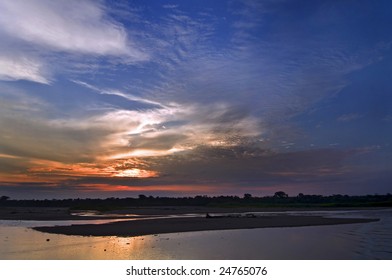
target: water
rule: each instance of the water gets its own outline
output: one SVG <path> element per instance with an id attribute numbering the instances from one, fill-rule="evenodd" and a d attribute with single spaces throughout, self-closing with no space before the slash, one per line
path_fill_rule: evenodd
<path id="1" fill-rule="evenodd" d="M 380 222 L 344 225 L 299 227 L 293 228 L 273 228 L 194 232 L 152 235 L 139 237 L 92 237 L 70 236 L 42 233 L 28 228 L 33 226 L 50 225 L 59 225 L 91 222 L 96 223 L 108 222 L 107 220 L 83 221 L 0 221 L 0 259 L 170 259 L 338 259 L 392 259 L 392 210 L 367 210 L 365 211 L 341 211 L 313 212 L 309 214 L 339 217 L 355 217 L 380 218 Z M 304 212 L 292 211 L 290 215 L 300 215 Z M 262 213 L 268 216 L 272 213 Z"/>

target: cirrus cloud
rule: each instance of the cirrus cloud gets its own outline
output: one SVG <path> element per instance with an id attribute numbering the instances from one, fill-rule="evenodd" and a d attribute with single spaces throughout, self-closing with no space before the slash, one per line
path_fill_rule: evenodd
<path id="1" fill-rule="evenodd" d="M 112 21 L 105 16 L 105 11 L 103 6 L 96 2 L 90 1 L 49 1 L 45 0 L 23 1 L 15 0 L 17 1 L 0 1 L 0 8 L 2 11 L 2 17 L 0 18 L 1 30 L 11 36 L 22 40 L 28 43 L 37 45 L 60 51 L 92 54 L 101 55 L 126 55 L 138 60 L 147 58 L 145 54 L 136 48 L 132 46 L 128 39 L 125 29 L 119 24 Z"/>
<path id="2" fill-rule="evenodd" d="M 22 56 L 0 56 L 0 80 L 12 81 L 19 80 L 27 80 L 39 83 L 48 84 L 49 80 L 45 72 L 45 67 L 43 63 L 36 59 L 31 58 Z"/>

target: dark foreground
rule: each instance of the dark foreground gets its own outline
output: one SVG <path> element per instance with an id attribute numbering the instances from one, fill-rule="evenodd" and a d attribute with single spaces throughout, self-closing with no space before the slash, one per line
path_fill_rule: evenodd
<path id="1" fill-rule="evenodd" d="M 136 236 L 157 234 L 198 231 L 238 229 L 268 228 L 275 227 L 290 227 L 309 226 L 332 225 L 344 224 L 361 223 L 378 221 L 378 219 L 336 218 L 326 218 L 318 216 L 300 216 L 278 215 L 276 216 L 265 216 L 253 218 L 235 217 L 214 218 L 210 219 L 197 217 L 187 218 L 174 218 L 152 219 L 125 221 L 97 225 L 93 224 L 64 226 L 40 227 L 35 227 L 34 229 L 42 232 L 69 235 L 94 236 Z"/>

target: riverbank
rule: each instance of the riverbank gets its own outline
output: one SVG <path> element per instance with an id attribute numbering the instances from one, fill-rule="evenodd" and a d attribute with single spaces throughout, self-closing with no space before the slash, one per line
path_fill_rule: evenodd
<path id="1" fill-rule="evenodd" d="M 53 207 L 0 207 L 0 220 L 23 220 L 30 221 L 34 220 L 39 221 L 52 221 L 75 220 L 92 220 L 99 219 L 128 218 L 121 214 L 115 215 L 105 215 L 102 213 L 96 212 L 92 212 L 96 215 L 79 215 L 79 211 L 70 211 L 69 208 Z"/>
<path id="2" fill-rule="evenodd" d="M 321 211 L 347 211 L 370 210 L 388 209 L 390 208 L 372 207 L 342 207 L 338 208 L 334 207 L 269 207 L 265 208 L 255 207 L 215 207 L 193 206 L 155 206 L 151 207 L 130 207 L 107 211 L 81 210 L 74 210 L 64 207 L 0 207 L 0 220 L 39 220 L 46 221 L 50 220 L 54 221 L 59 220 L 83 220 L 123 218 L 126 219 L 133 216 L 142 218 L 151 217 L 174 215 L 199 214 L 204 215 L 208 213 L 217 214 L 264 212 L 270 213 L 275 212 L 284 214 L 289 211 L 308 212 Z"/>

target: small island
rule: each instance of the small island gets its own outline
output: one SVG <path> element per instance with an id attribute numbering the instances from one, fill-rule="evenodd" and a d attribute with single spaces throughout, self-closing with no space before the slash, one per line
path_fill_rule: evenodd
<path id="1" fill-rule="evenodd" d="M 370 222 L 378 221 L 378 219 L 342 218 L 327 218 L 320 216 L 302 216 L 280 215 L 271 216 L 257 217 L 253 219 L 240 217 L 224 217 L 220 219 L 210 219 L 194 217 L 186 218 L 150 219 L 127 221 L 123 221 L 97 225 L 93 224 L 63 226 L 41 227 L 35 227 L 34 229 L 42 232 L 69 235 L 94 236 L 119 236 L 128 237 L 168 233 L 200 231 L 240 229 L 269 228 L 276 227 L 287 227 L 312 226 L 346 224 Z"/>

